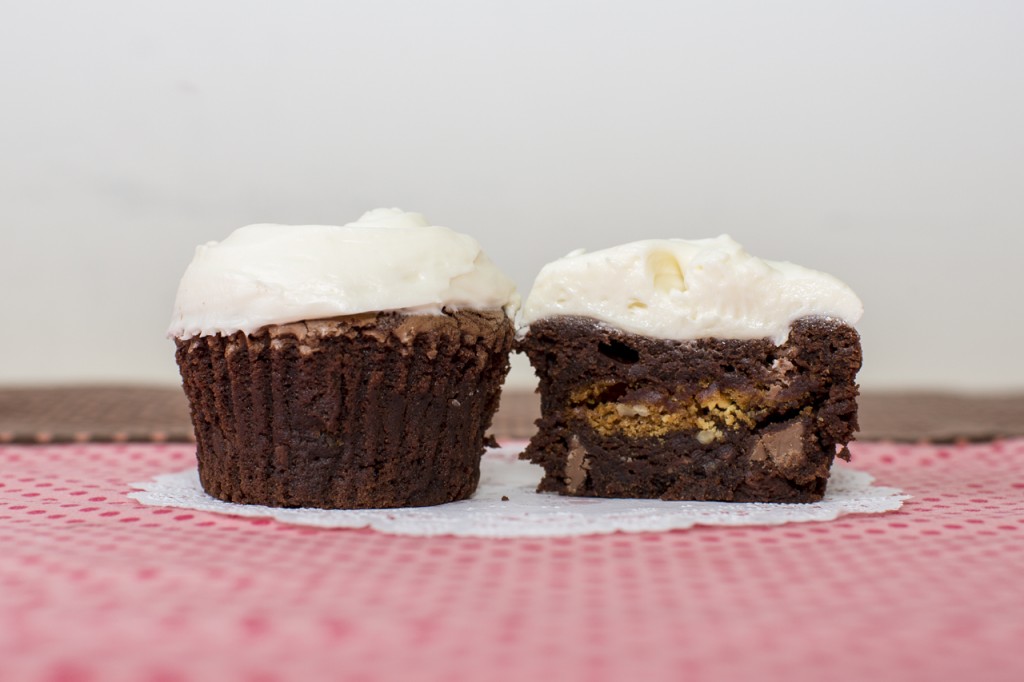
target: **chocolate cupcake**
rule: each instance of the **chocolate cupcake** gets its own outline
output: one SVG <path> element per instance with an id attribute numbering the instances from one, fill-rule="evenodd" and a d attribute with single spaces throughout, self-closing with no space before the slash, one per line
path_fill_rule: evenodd
<path id="1" fill-rule="evenodd" d="M 750 256 L 736 242 L 725 236 L 702 241 L 656 240 L 637 242 L 593 253 L 576 252 L 544 267 L 524 305 L 518 348 L 528 356 L 540 380 L 542 412 L 538 428 L 523 457 L 543 466 L 546 472 L 539 489 L 568 495 L 728 501 L 811 502 L 823 497 L 834 456 L 850 457 L 846 447 L 857 427 L 856 374 L 861 364 L 860 338 L 853 326 L 862 314 L 862 304 L 850 289 L 834 277 L 791 264 L 765 261 Z"/>
<path id="2" fill-rule="evenodd" d="M 486 436 L 507 370 L 517 297 L 513 283 L 495 267 L 472 238 L 427 223 L 421 215 L 380 208 L 345 226 L 252 225 L 235 231 L 226 239 L 199 247 L 180 284 L 170 329 L 196 435 L 200 479 L 206 492 L 225 501 L 285 507 L 374 508 L 434 505 L 470 497 L 476 488 Z"/>

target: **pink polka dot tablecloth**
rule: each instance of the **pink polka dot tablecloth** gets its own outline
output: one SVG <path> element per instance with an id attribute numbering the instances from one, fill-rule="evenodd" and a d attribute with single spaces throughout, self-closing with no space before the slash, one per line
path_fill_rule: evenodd
<path id="1" fill-rule="evenodd" d="M 950 446 L 855 444 L 854 465 L 915 496 L 898 513 L 778 527 L 693 529 L 679 532 L 528 540 L 402 537 L 361 530 L 323 530 L 195 512 L 146 507 L 128 498 L 129 483 L 186 467 L 194 458 L 192 446 L 159 444 L 4 446 L 0 452 L 0 681 L 58 682 L 360 680 L 930 680 L 1024 680 L 1024 439 Z"/>

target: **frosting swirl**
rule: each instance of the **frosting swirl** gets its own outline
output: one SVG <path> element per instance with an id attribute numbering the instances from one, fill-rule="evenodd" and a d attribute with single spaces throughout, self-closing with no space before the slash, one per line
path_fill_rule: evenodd
<path id="1" fill-rule="evenodd" d="M 715 238 L 689 241 L 680 239 L 638 241 L 590 253 L 576 251 L 543 267 L 523 307 L 519 333 L 524 336 L 532 322 L 559 315 L 590 317 L 623 330 L 655 338 L 686 340 L 701 338 L 749 339 L 770 338 L 779 345 L 786 340 L 791 323 L 803 317 L 831 317 L 852 325 L 859 320 L 864 309 L 860 300 L 849 287 L 831 275 L 789 263 L 763 260 L 748 254 L 739 243 L 726 235 Z"/>
<path id="2" fill-rule="evenodd" d="M 512 317 L 520 301 L 513 282 L 491 262 L 475 239 L 445 227 L 433 226 L 420 214 L 394 209 L 377 209 L 344 226 L 255 224 L 237 229 L 223 241 L 199 245 L 180 282 L 168 335 L 179 338 L 256 331 L 263 326 L 376 311 L 397 311 L 422 314 L 440 314 L 443 308 L 484 310 L 502 308 Z"/>

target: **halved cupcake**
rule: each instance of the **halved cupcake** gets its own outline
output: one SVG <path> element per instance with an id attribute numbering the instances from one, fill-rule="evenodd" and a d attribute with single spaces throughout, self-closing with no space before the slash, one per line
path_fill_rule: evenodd
<path id="1" fill-rule="evenodd" d="M 546 474 L 538 489 L 580 496 L 775 502 L 811 502 L 823 497 L 834 456 L 849 458 L 846 446 L 857 428 L 856 374 L 861 365 L 860 338 L 853 326 L 862 315 L 862 303 L 846 285 L 829 275 L 793 265 L 756 259 L 725 235 L 714 240 L 645 240 L 593 253 L 576 252 L 543 267 L 523 308 L 518 349 L 527 354 L 540 380 L 542 412 L 537 431 L 523 457 L 543 466 Z"/>

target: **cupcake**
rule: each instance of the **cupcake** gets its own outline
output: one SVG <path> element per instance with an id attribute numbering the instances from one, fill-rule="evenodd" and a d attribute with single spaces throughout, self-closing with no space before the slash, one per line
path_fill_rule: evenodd
<path id="1" fill-rule="evenodd" d="M 791 264 L 756 259 L 728 236 L 715 239 L 642 241 L 592 253 L 576 252 L 543 267 L 523 307 L 518 348 L 527 354 L 539 378 L 542 410 L 538 431 L 522 456 L 546 469 L 539 490 L 579 496 L 763 502 L 813 502 L 823 497 L 834 456 L 850 457 L 846 446 L 857 428 L 856 374 L 861 364 L 860 338 L 853 326 L 862 314 L 862 303 L 848 287 L 832 276 Z"/>
<path id="2" fill-rule="evenodd" d="M 224 240 L 199 246 L 181 281 L 168 334 L 176 342 L 176 358 L 191 409 L 201 484 L 210 495 L 225 501 L 281 507 L 376 508 L 436 505 L 469 497 L 478 484 L 480 459 L 508 365 L 518 298 L 512 281 L 500 272 L 471 237 L 429 224 L 420 214 L 379 208 L 344 226 L 260 224 L 240 228 Z"/>

